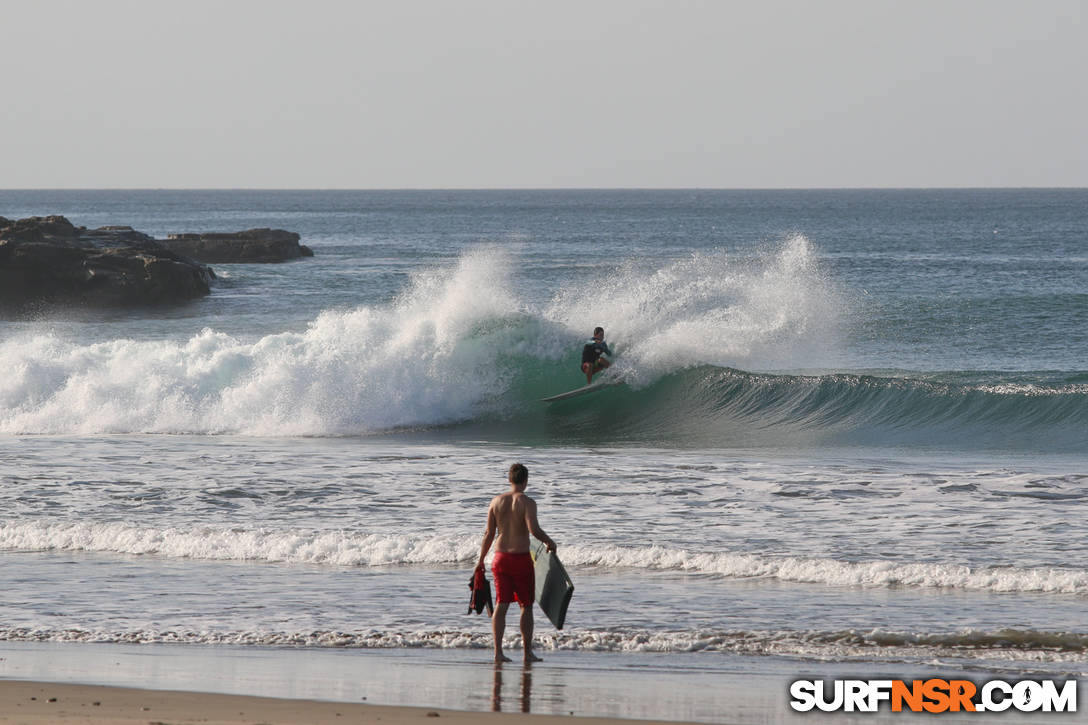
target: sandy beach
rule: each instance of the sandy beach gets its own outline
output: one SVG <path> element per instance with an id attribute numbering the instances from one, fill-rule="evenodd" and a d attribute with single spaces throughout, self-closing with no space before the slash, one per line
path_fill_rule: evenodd
<path id="1" fill-rule="evenodd" d="M 0 723 L 24 724 L 51 723 L 86 723 L 102 725 L 189 723 L 230 724 L 274 723 L 278 725 L 329 725 L 350 722 L 381 722 L 393 725 L 438 721 L 458 725 L 484 721 L 512 725 L 525 721 L 529 715 L 518 713 L 484 713 L 413 707 L 399 707 L 229 695 L 51 683 L 2 681 L 0 685 Z M 593 725 L 628 722 L 621 719 L 578 717 L 578 724 Z M 531 721 L 539 725 L 570 721 L 571 717 L 535 715 Z M 638 721 L 648 723 L 662 721 Z"/>

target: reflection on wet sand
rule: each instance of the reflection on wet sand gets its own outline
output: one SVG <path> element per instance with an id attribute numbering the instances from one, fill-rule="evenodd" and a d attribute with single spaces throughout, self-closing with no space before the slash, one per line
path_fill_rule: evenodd
<path id="1" fill-rule="evenodd" d="M 531 713 L 532 667 L 532 663 L 525 663 L 521 672 L 521 685 L 519 703 L 521 713 Z M 497 663 L 494 667 L 494 673 L 491 704 L 492 712 L 502 712 L 503 665 Z"/>

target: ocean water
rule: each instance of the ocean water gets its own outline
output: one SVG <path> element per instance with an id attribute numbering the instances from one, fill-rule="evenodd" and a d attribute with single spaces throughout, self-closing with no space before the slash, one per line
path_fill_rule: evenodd
<path id="1" fill-rule="evenodd" d="M 210 297 L 169 310 L 91 311 L 0 324 L 0 641 L 275 649 L 311 653 L 334 649 L 431 650 L 478 659 L 490 642 L 487 619 L 463 614 L 490 496 L 505 489 L 505 470 L 515 460 L 530 467 L 529 489 L 577 587 L 563 632 L 537 619 L 542 654 L 574 653 L 595 668 L 652 666 L 726 673 L 755 658 L 783 673 L 849 668 L 909 673 L 931 667 L 1012 676 L 1088 673 L 1088 190 L 885 191 L 554 191 L 488 192 L 0 191 L 0 217 L 63 214 L 77 225 L 127 224 L 154 235 L 273 226 L 299 232 L 316 257 L 280 265 L 221 265 Z M 552 405 L 538 399 L 585 383 L 578 369 L 581 344 L 598 323 L 616 353 L 612 374 L 626 384 Z"/>

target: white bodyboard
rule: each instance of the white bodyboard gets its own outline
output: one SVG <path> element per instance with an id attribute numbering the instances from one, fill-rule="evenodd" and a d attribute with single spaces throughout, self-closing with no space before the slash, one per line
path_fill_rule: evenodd
<path id="1" fill-rule="evenodd" d="M 568 399 L 595 392 L 607 388 L 623 384 L 623 380 L 609 380 L 607 381 L 601 381 L 559 394 L 541 399 L 542 402 L 553 402 Z"/>

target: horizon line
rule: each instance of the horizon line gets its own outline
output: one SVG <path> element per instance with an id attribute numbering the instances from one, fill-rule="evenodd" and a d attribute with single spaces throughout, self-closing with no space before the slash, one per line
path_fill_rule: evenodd
<path id="1" fill-rule="evenodd" d="M 738 187 L 693 186 L 629 187 L 592 186 L 580 187 L 346 187 L 194 187 L 180 186 L 142 187 L 113 186 L 93 187 L 89 186 L 59 187 L 0 187 L 0 192 L 93 191 L 193 191 L 206 192 L 213 191 L 322 192 L 505 192 L 548 191 L 782 191 L 953 191 L 988 190 L 1088 190 L 1088 186 L 1058 185 L 1054 186 L 890 186 Z"/>

